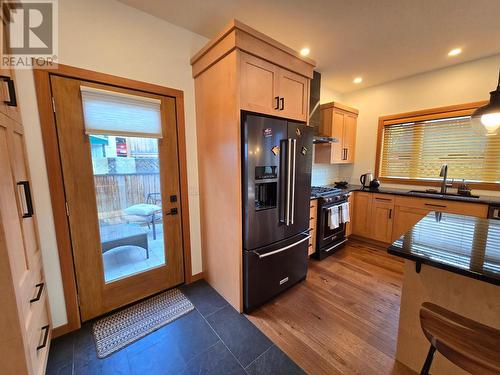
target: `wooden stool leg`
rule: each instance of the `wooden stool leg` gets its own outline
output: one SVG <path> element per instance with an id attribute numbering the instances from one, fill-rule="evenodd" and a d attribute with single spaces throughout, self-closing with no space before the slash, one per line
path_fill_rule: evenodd
<path id="1" fill-rule="evenodd" d="M 420 375 L 428 375 L 429 373 L 430 368 L 432 364 L 433 359 L 436 349 L 431 345 L 428 352 L 425 362 L 420 373 Z"/>

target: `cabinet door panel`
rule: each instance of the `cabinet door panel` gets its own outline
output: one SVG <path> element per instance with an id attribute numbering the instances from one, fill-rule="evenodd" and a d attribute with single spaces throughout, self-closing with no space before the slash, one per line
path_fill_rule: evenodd
<path id="1" fill-rule="evenodd" d="M 14 175 L 16 182 L 26 181 L 30 182 L 24 143 L 23 134 L 14 130 L 13 135 L 11 151 L 11 157 Z M 30 217 L 26 217 L 21 219 L 25 250 L 28 257 L 29 267 L 35 267 L 40 258 L 38 234 L 36 228 L 34 215 Z M 26 211 L 26 198 L 21 189 L 19 198 L 22 211 Z"/>
<path id="2" fill-rule="evenodd" d="M 356 134 L 357 118 L 352 115 L 345 115 L 344 118 L 343 143 L 343 147 L 345 150 L 344 163 L 353 163 L 354 161 L 355 148 Z"/>
<path id="3" fill-rule="evenodd" d="M 277 99 L 277 74 L 278 68 L 274 65 L 253 56 L 242 53 L 241 58 L 241 107 L 247 110 L 260 113 L 276 115 L 279 113 Z"/>
<path id="4" fill-rule="evenodd" d="M 370 237 L 370 232 L 371 210 L 372 202 L 371 193 L 357 192 L 354 202 L 353 210 L 353 214 L 352 233 L 359 236 L 366 237 Z"/>
<path id="5" fill-rule="evenodd" d="M 372 208 L 371 221 L 372 225 L 371 229 L 371 238 L 378 241 L 385 242 L 390 242 L 392 237 L 392 231 L 394 212 L 394 205 L 390 203 L 383 203 L 374 201 Z"/>
<path id="6" fill-rule="evenodd" d="M 400 206 L 395 206 L 395 212 L 393 229 L 392 238 L 392 242 L 398 239 L 407 232 L 419 221 L 428 214 L 429 210 L 421 209 L 412 207 Z"/>
<path id="7" fill-rule="evenodd" d="M 280 69 L 278 85 L 279 89 L 279 95 L 281 99 L 280 108 L 281 116 L 286 118 L 295 119 L 302 121 L 307 121 L 308 101 L 308 79 L 285 69 Z"/>
<path id="8" fill-rule="evenodd" d="M 332 132 L 330 136 L 339 140 L 339 142 L 337 143 L 330 144 L 331 150 L 331 163 L 343 163 L 343 137 L 345 116 L 344 113 L 340 112 L 334 110 L 332 118 L 333 122 L 332 123 Z"/>

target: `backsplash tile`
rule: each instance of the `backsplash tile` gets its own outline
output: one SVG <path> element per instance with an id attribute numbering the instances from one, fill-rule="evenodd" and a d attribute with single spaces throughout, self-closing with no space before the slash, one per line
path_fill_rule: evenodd
<path id="1" fill-rule="evenodd" d="M 325 164 L 313 164 L 312 169 L 312 186 L 320 186 L 332 184 L 336 181 L 340 181 L 339 172 L 339 166 L 335 165 Z"/>

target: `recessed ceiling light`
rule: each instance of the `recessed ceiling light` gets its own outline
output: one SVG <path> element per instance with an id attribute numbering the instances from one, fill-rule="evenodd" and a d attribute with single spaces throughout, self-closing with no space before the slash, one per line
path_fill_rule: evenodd
<path id="1" fill-rule="evenodd" d="M 456 48 L 449 51 L 448 56 L 454 56 L 459 55 L 462 51 L 462 49 L 460 48 Z"/>
<path id="2" fill-rule="evenodd" d="M 358 84 L 362 82 L 363 81 L 362 77 L 357 77 L 352 81 L 356 84 Z"/>
<path id="3" fill-rule="evenodd" d="M 306 47 L 304 49 L 303 47 L 300 51 L 300 54 L 303 56 L 308 56 L 310 52 L 310 49 Z"/>

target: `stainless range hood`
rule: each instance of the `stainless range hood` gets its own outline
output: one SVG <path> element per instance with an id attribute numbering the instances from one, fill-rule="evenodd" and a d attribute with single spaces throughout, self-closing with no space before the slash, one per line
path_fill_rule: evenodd
<path id="1" fill-rule="evenodd" d="M 322 144 L 335 143 L 339 143 L 339 141 L 337 138 L 318 136 L 314 136 L 313 140 L 313 144 Z"/>

